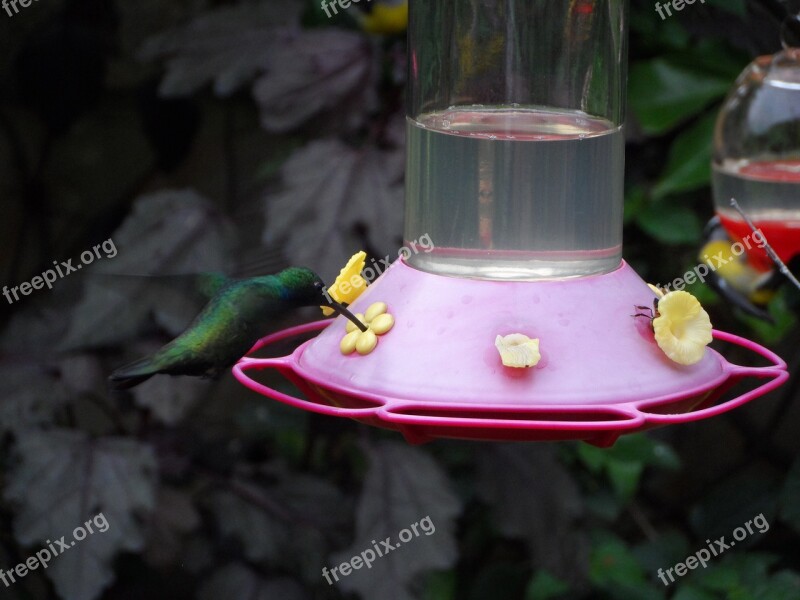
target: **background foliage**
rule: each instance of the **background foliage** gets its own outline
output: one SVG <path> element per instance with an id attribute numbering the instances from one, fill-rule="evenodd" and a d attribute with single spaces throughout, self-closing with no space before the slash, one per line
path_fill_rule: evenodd
<path id="1" fill-rule="evenodd" d="M 399 247 L 402 223 L 404 39 L 367 36 L 345 15 L 329 21 L 314 3 L 192 0 L 51 0 L 34 4 L 11 19 L 0 13 L 0 254 L 5 284 L 15 285 L 111 236 L 120 253 L 23 300 L 3 313 L 0 346 L 0 428 L 3 449 L 0 512 L 0 568 L 10 568 L 101 510 L 111 528 L 9 588 L 0 588 L 0 597 L 17 599 L 236 598 L 434 600 L 588 598 L 775 599 L 800 597 L 800 461 L 796 461 L 798 376 L 774 395 L 718 419 L 621 439 L 610 451 L 577 444 L 516 445 L 439 442 L 420 448 L 407 446 L 398 436 L 292 410 L 248 394 L 228 377 L 212 382 L 156 378 L 128 394 L 109 394 L 104 380 L 111 369 L 156 347 L 183 329 L 200 306 L 185 275 L 220 270 L 242 275 L 270 272 L 290 263 L 310 265 L 329 278 L 360 247 L 379 257 Z M 695 264 L 703 224 L 712 214 L 709 181 L 711 130 L 720 101 L 752 57 L 778 50 L 778 24 L 760 2 L 709 0 L 662 22 L 649 2 L 633 1 L 628 141 L 625 253 L 642 276 L 667 282 Z M 778 326 L 765 327 L 737 317 L 706 288 L 695 287 L 717 327 L 766 340 L 799 371 L 798 331 L 794 317 L 775 301 Z M 430 514 L 437 531 L 330 588 L 319 572 Z M 762 512 L 771 528 L 666 589 L 654 575 Z"/>

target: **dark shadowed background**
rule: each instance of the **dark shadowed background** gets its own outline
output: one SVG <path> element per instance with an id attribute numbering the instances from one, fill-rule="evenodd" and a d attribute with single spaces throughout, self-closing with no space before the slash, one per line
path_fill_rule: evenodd
<path id="1" fill-rule="evenodd" d="M 361 598 L 365 600 L 716 599 L 794 599 L 800 597 L 800 489 L 798 379 L 800 348 L 797 320 L 780 295 L 770 307 L 778 324 L 771 326 L 735 314 L 706 286 L 693 286 L 717 328 L 752 337 L 782 354 L 794 374 L 788 385 L 751 405 L 716 419 L 621 439 L 611 451 L 574 443 L 512 445 L 447 441 L 412 448 L 398 435 L 293 410 L 250 393 L 226 375 L 216 382 L 158 377 L 127 393 L 110 393 L 105 380 L 111 370 L 153 350 L 183 330 L 202 304 L 190 275 L 214 270 L 240 276 L 271 273 L 291 264 L 312 267 L 329 281 L 360 248 L 379 259 L 402 244 L 405 48 L 403 34 L 368 35 L 346 11 L 329 20 L 316 2 L 297 0 L 39 0 L 11 15 L 0 12 L 0 285 L 16 286 L 110 240 L 83 268 L 11 303 L 0 297 L 0 569 L 9 570 L 101 511 L 110 526 L 0 590 L 0 598 L 73 600 L 163 598 L 211 600 Z M 727 0 L 697 2 L 663 21 L 649 0 L 632 1 L 625 238 L 625 257 L 644 278 L 665 283 L 695 266 L 704 224 L 713 214 L 710 188 L 711 131 L 721 100 L 753 57 L 779 50 L 779 1 Z M 655 575 L 761 513 L 770 526 L 667 589 Z M 330 587 L 321 573 L 429 515 L 436 529 Z M 274 330 L 320 315 L 311 310 L 274 323 Z"/>

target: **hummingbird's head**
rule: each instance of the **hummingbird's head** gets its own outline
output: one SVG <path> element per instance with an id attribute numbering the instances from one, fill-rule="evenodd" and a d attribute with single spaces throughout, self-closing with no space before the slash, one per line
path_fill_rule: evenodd
<path id="1" fill-rule="evenodd" d="M 293 267 L 280 272 L 279 277 L 286 290 L 292 302 L 299 306 L 320 306 L 329 307 L 338 313 L 343 315 L 357 326 L 361 331 L 366 331 L 367 327 L 352 314 L 345 306 L 338 302 L 329 294 L 323 281 L 316 273 L 309 269 L 301 267 Z"/>
<path id="2" fill-rule="evenodd" d="M 325 286 L 323 281 L 316 273 L 309 269 L 301 267 L 292 267 L 281 271 L 278 275 L 285 293 L 286 297 L 299 306 L 304 306 L 325 305 Z"/>

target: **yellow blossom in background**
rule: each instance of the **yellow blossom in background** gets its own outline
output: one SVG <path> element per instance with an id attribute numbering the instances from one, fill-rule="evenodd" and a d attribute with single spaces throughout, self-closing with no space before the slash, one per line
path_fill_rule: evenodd
<path id="1" fill-rule="evenodd" d="M 707 346 L 712 340 L 712 327 L 709 316 L 695 297 L 684 291 L 674 291 L 663 296 L 658 303 L 658 315 L 652 321 L 656 341 L 661 350 L 674 362 L 684 365 L 692 365 L 698 363 L 703 357 Z"/>
<path id="2" fill-rule="evenodd" d="M 363 30 L 369 33 L 383 35 L 399 34 L 406 31 L 408 24 L 408 0 L 391 0 L 376 3 L 369 12 L 363 13 L 355 13 L 357 19 Z"/>
<path id="3" fill-rule="evenodd" d="M 367 288 L 367 282 L 360 276 L 366 262 L 366 253 L 362 251 L 353 256 L 348 262 L 346 266 L 341 270 L 333 285 L 328 288 L 328 292 L 335 301 L 348 305 L 353 303 Z M 323 313 L 326 317 L 333 315 L 335 311 L 329 307 L 321 307 Z"/>
<path id="4" fill-rule="evenodd" d="M 735 290 L 746 296 L 750 302 L 760 305 L 765 305 L 775 296 L 775 290 L 770 287 L 762 287 L 769 282 L 772 276 L 772 272 L 761 272 L 749 264 L 745 256 L 738 256 L 733 253 L 731 240 L 714 240 L 705 245 L 700 252 L 699 259 L 706 264 L 714 271 L 715 275 L 725 281 Z"/>

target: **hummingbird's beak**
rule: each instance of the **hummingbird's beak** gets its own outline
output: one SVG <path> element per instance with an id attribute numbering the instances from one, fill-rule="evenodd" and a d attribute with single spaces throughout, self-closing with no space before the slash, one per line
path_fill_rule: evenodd
<path id="1" fill-rule="evenodd" d="M 323 293 L 325 300 L 325 304 L 339 314 L 344 316 L 358 327 L 363 332 L 367 332 L 368 327 L 363 323 L 344 306 L 336 301 L 328 294 L 327 290 Z"/>

